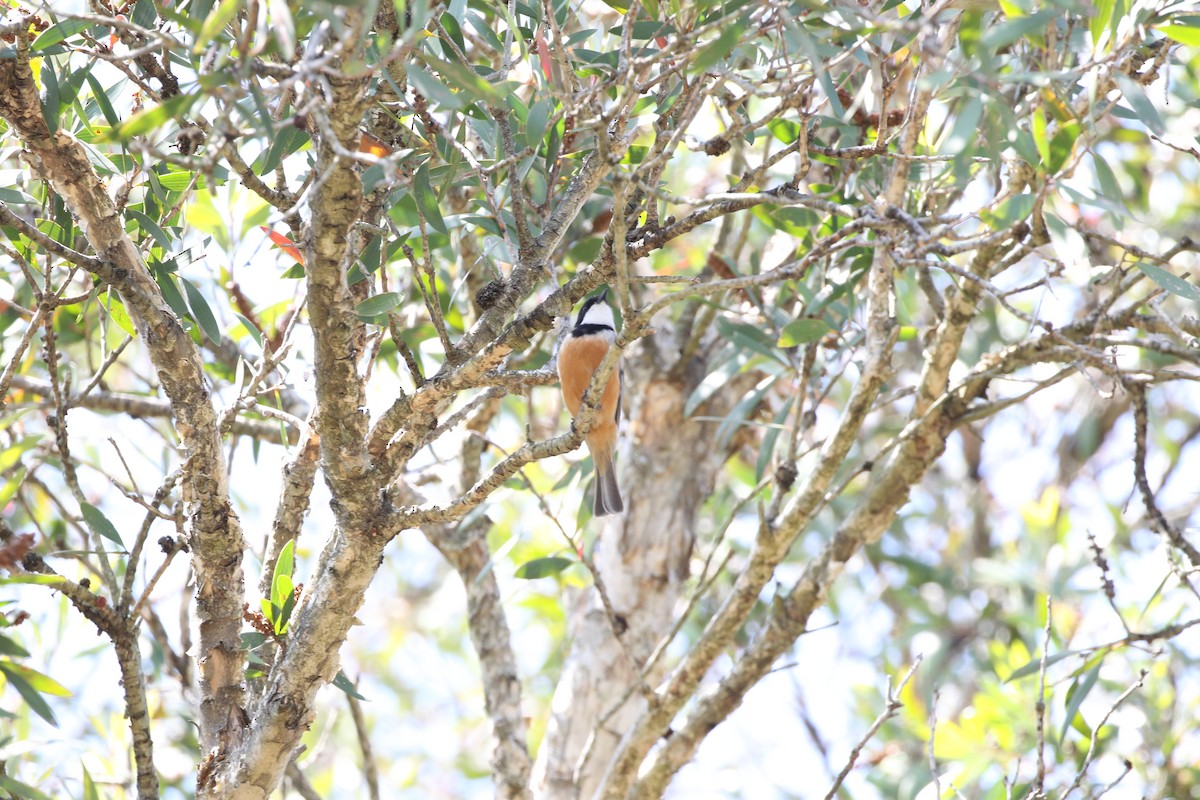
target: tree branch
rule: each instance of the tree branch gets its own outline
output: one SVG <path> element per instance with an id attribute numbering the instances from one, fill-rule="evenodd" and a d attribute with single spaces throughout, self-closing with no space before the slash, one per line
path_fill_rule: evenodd
<path id="1" fill-rule="evenodd" d="M 241 529 L 229 500 L 227 478 L 217 421 L 198 350 L 173 314 L 124 229 L 124 223 L 79 142 L 62 130 L 52 135 L 46 125 L 30 67 L 28 34 L 23 30 L 17 34 L 16 57 L 0 60 L 0 113 L 20 136 L 42 173 L 71 209 L 101 262 L 94 273 L 116 288 L 147 349 L 172 407 L 175 425 L 187 454 L 183 482 L 187 519 L 197 577 L 197 603 L 200 621 L 201 709 L 201 749 L 207 753 L 235 734 L 229 724 L 242 704 L 242 666 L 244 661 L 239 638 L 244 591 Z"/>

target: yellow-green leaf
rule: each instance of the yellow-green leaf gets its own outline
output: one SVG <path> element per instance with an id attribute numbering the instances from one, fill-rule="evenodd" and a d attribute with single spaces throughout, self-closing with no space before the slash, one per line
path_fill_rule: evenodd
<path id="1" fill-rule="evenodd" d="M 109 139 L 121 141 L 159 129 L 170 120 L 183 116 L 199 98 L 199 94 L 180 94 L 152 108 L 141 111 L 110 132 Z"/>
<path id="2" fill-rule="evenodd" d="M 107 314 L 122 331 L 131 336 L 136 337 L 137 333 L 136 329 L 123 304 L 120 300 L 115 297 L 112 292 L 107 292 L 100 297 L 101 304 Z"/>
<path id="3" fill-rule="evenodd" d="M 785 326 L 777 343 L 779 347 L 793 347 L 798 345 L 817 341 L 832 330 L 828 324 L 822 320 L 816 319 L 796 319 Z"/>
<path id="4" fill-rule="evenodd" d="M 234 18 L 243 4 L 243 0 L 222 0 L 222 2 L 208 14 L 197 36 L 192 52 L 197 55 L 201 54 L 211 45 L 213 41 Z"/>

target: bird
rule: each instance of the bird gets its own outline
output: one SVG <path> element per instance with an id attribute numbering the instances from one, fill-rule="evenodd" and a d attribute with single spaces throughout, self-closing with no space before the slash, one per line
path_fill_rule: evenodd
<path id="1" fill-rule="evenodd" d="M 616 339 L 613 311 L 607 302 L 607 289 L 585 300 L 578 313 L 575 324 L 560 349 L 557 365 L 563 399 L 573 417 L 578 417 L 583 397 L 597 368 Z M 593 515 L 597 517 L 620 513 L 624 510 L 613 461 L 621 406 L 622 377 L 619 363 L 607 379 L 600 405 L 584 440 L 593 459 L 596 474 Z"/>

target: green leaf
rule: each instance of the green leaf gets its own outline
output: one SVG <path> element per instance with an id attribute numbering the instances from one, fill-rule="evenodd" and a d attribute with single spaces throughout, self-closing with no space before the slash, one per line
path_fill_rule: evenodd
<path id="1" fill-rule="evenodd" d="M 531 580 L 554 575 L 577 563 L 575 560 L 557 556 L 552 556 L 534 559 L 519 566 L 515 572 L 515 577 Z"/>
<path id="2" fill-rule="evenodd" d="M 19 463 L 22 455 L 37 445 L 41 438 L 41 434 L 34 434 L 22 438 L 7 448 L 0 452 L 0 474 L 5 474 Z"/>
<path id="3" fill-rule="evenodd" d="M 748 420 L 749 416 L 761 405 L 762 398 L 779 379 L 779 375 L 770 375 L 760 381 L 753 391 L 746 394 L 723 418 L 717 428 L 714 437 L 718 450 L 722 450 L 727 446 L 729 441 L 739 428 L 748 424 L 752 425 L 757 423 Z"/>
<path id="4" fill-rule="evenodd" d="M 632 24 L 631 37 L 636 40 L 652 39 L 661 36 L 666 37 L 677 33 L 676 28 L 669 23 L 652 20 L 638 20 Z M 623 26 L 614 26 L 607 31 L 612 35 L 619 37 L 623 35 Z M 657 15 L 651 14 L 652 17 Z"/>
<path id="5" fill-rule="evenodd" d="M 53 800 L 55 799 L 38 790 L 7 775 L 0 774 L 0 788 L 2 788 L 15 797 L 24 800 Z"/>
<path id="6" fill-rule="evenodd" d="M 1092 16 L 1089 25 L 1089 30 L 1093 46 L 1099 43 L 1101 36 L 1109 26 L 1116 0 L 1098 0 L 1093 5 Z"/>
<path id="7" fill-rule="evenodd" d="M 385 292 L 371 297 L 357 304 L 355 308 L 356 314 L 364 318 L 371 318 L 385 314 L 403 301 L 403 297 L 399 293 L 393 292 Z"/>
<path id="8" fill-rule="evenodd" d="M 203 175 L 198 175 L 194 173 L 186 171 L 176 171 L 157 176 L 157 180 L 164 189 L 171 192 L 182 192 L 190 186 L 195 179 L 195 188 L 200 189 L 205 188 L 206 184 Z"/>
<path id="9" fill-rule="evenodd" d="M 8 430 L 11 427 L 23 417 L 34 409 L 34 406 L 27 406 L 0 416 L 0 431 Z"/>
<path id="10" fill-rule="evenodd" d="M 1057 19 L 1060 12 L 1050 11 L 1040 11 L 1030 15 L 1009 19 L 987 30 L 980 39 L 980 43 L 985 47 L 995 51 L 1002 49 L 1023 37 L 1043 30 Z"/>
<path id="11" fill-rule="evenodd" d="M 1172 40 L 1188 46 L 1195 47 L 1200 46 L 1200 16 L 1192 15 L 1182 15 L 1172 18 L 1167 24 L 1153 27 Z M 1115 0 L 1106 0 L 1110 7 Z"/>
<path id="12" fill-rule="evenodd" d="M 30 654 L 16 642 L 8 636 L 0 635 L 0 653 L 7 656 L 28 657 Z"/>
<path id="13" fill-rule="evenodd" d="M 117 530 L 100 509 L 84 501 L 81 505 L 81 513 L 90 528 L 103 537 L 123 547 L 123 543 Z"/>
<path id="14" fill-rule="evenodd" d="M 223 0 L 220 4 L 208 14 L 197 36 L 192 51 L 194 55 L 200 55 L 212 44 L 214 40 L 234 18 L 241 7 L 243 0 Z"/>
<path id="15" fill-rule="evenodd" d="M 271 602 L 274 612 L 273 622 L 275 633 L 281 635 L 286 634 L 291 611 L 295 604 L 294 586 L 291 576 L 287 574 L 277 574 L 273 583 Z"/>
<path id="16" fill-rule="evenodd" d="M 130 208 L 126 208 L 126 214 L 136 220 L 143 231 L 151 235 L 164 252 L 170 252 L 174 245 L 174 240 L 166 234 L 158 224 L 143 212 Z"/>
<path id="17" fill-rule="evenodd" d="M 255 631 L 245 631 L 240 636 L 243 648 L 248 651 L 253 651 L 268 641 L 268 638 L 262 633 Z"/>
<path id="18" fill-rule="evenodd" d="M 799 137 L 801 130 L 800 124 L 794 121 L 776 118 L 770 121 L 766 124 L 768 129 L 776 139 L 785 144 L 792 144 Z"/>
<path id="19" fill-rule="evenodd" d="M 158 15 L 154 5 L 153 0 L 137 0 L 134 9 L 131 21 L 135 25 L 146 28 L 155 24 Z"/>
<path id="20" fill-rule="evenodd" d="M 262 333 L 251 320 L 239 313 L 233 312 L 240 322 L 246 333 L 251 336 L 259 347 L 262 347 Z M 235 327 L 229 333 L 234 340 L 240 342 L 243 337 L 242 332 Z"/>
<path id="21" fill-rule="evenodd" d="M 0 585 L 10 584 L 55 585 L 60 583 L 65 579 L 61 576 L 55 575 L 27 574 L 20 574 L 0 577 Z M 59 555 L 65 555 L 66 553 L 60 551 Z"/>
<path id="22" fill-rule="evenodd" d="M 280 576 L 286 576 L 291 577 L 294 570 L 294 540 L 289 540 L 281 549 L 277 559 L 273 575 L 273 581 L 277 580 Z"/>
<path id="23" fill-rule="evenodd" d="M 709 373 L 692 392 L 685 403 L 684 416 L 689 416 L 730 380 L 740 372 L 745 363 L 744 359 L 730 358 Z"/>
<path id="24" fill-rule="evenodd" d="M 417 205 L 426 221 L 437 231 L 444 234 L 448 232 L 438 206 L 437 198 L 432 190 L 429 180 L 428 165 L 422 165 L 417 171 L 413 179 L 413 186 Z"/>
<path id="25" fill-rule="evenodd" d="M 1050 160 L 1050 147 L 1047 135 L 1047 128 L 1048 124 L 1044 109 L 1040 106 L 1035 108 L 1031 125 L 1032 136 L 1039 156 L 1043 164 L 1048 164 Z"/>
<path id="26" fill-rule="evenodd" d="M 1170 293 L 1194 302 L 1200 302 L 1200 287 L 1191 284 L 1182 278 L 1155 265 L 1138 262 L 1137 267 L 1155 283 L 1160 287 Z"/>
<path id="27" fill-rule="evenodd" d="M 1165 124 L 1157 109 L 1140 84 L 1119 72 L 1115 72 L 1114 78 L 1121 91 L 1140 121 L 1156 135 L 1162 135 L 1165 131 Z"/>
<path id="28" fill-rule="evenodd" d="M 201 96 L 197 94 L 180 94 L 155 107 L 141 111 L 117 127 L 113 128 L 105 138 L 111 141 L 124 141 L 133 137 L 159 130 L 169 121 L 183 116 Z"/>
<path id="29" fill-rule="evenodd" d="M 131 336 L 136 337 L 137 331 L 122 302 L 116 297 L 111 290 L 101 295 L 99 299 L 102 306 L 107 314 L 122 331 Z"/>
<path id="30" fill-rule="evenodd" d="M 275 633 L 283 633 L 287 631 L 289 617 L 292 613 L 292 608 L 295 603 L 295 585 L 292 581 L 292 572 L 295 566 L 295 540 L 285 544 L 280 552 L 280 557 L 275 562 L 275 573 L 271 577 L 271 606 L 275 606 Z"/>
<path id="31" fill-rule="evenodd" d="M 277 626 L 276 633 L 280 635 L 286 634 L 289 626 L 291 615 L 297 602 L 297 598 L 294 589 L 292 585 L 292 591 L 286 595 L 283 601 L 277 622 Z M 291 587 L 291 581 L 288 577 L 287 584 Z"/>
<path id="32" fill-rule="evenodd" d="M 351 697 L 363 701 L 367 701 L 367 698 L 358 692 L 354 685 L 342 671 L 339 671 L 333 680 L 331 684 Z"/>
<path id="33" fill-rule="evenodd" d="M 40 34 L 31 45 L 32 52 L 39 52 L 61 42 L 86 30 L 95 23 L 90 21 L 75 19 L 68 19 L 51 26 Z"/>
<path id="34" fill-rule="evenodd" d="M 792 347 L 817 341 L 833 329 L 823 320 L 802 318 L 792 321 L 785 326 L 777 343 L 779 347 Z"/>
<path id="35" fill-rule="evenodd" d="M 42 63 L 40 74 L 42 84 L 45 90 L 45 96 L 43 102 L 43 113 L 45 121 L 51 133 L 57 131 L 59 126 L 60 98 L 57 75 L 52 58 L 45 58 Z"/>
<path id="36" fill-rule="evenodd" d="M 86 79 L 91 89 L 93 98 L 111 128 L 115 128 L 120 125 L 121 119 L 116 113 L 105 90 L 89 71 L 86 77 Z"/>
<path id="37" fill-rule="evenodd" d="M 23 672 L 24 668 L 20 668 L 16 663 L 5 660 L 0 660 L 0 671 L 7 677 L 10 684 L 22 697 L 33 711 L 53 726 L 59 726 L 49 705 L 39 692 L 28 682 Z"/>
<path id="38" fill-rule="evenodd" d="M 255 173 L 261 176 L 273 172 L 285 157 L 299 150 L 311 140 L 308 133 L 292 126 L 288 126 L 278 131 L 272 138 L 270 147 L 255 166 Z"/>
<path id="39" fill-rule="evenodd" d="M 162 266 L 152 267 L 152 274 L 160 289 L 166 302 L 181 320 L 188 315 L 188 309 L 174 277 Z"/>
<path id="40" fill-rule="evenodd" d="M 180 278 L 184 288 L 194 319 L 211 342 L 219 345 L 221 341 L 221 330 L 207 301 L 196 286 L 186 279 Z"/>
<path id="41" fill-rule="evenodd" d="M 101 800 L 98 788 L 85 766 L 81 765 L 83 772 L 83 788 L 84 800 Z"/>
<path id="42" fill-rule="evenodd" d="M 979 125 L 983 112 L 982 100 L 977 96 L 972 96 L 967 98 L 959 110 L 950 133 L 942 143 L 939 152 L 944 155 L 956 155 L 962 152 L 968 147 L 979 140 Z"/>
<path id="43" fill-rule="evenodd" d="M 717 38 L 703 47 L 689 65 L 689 71 L 693 73 L 704 72 L 730 54 L 740 39 L 745 28 L 744 23 L 739 22 L 723 28 Z"/>
<path id="44" fill-rule="evenodd" d="M 1105 159 L 1093 151 L 1092 162 L 1099 185 L 1099 189 L 1102 196 L 1116 207 L 1121 207 L 1124 202 L 1124 195 L 1117 177 Z"/>
<path id="45" fill-rule="evenodd" d="M 91 64 L 78 68 L 68 74 L 64 72 L 65 79 L 60 88 L 61 103 L 65 106 L 71 106 L 77 117 L 83 124 L 85 129 L 79 132 L 81 136 L 87 135 L 90 125 L 79 103 L 79 90 L 91 68 Z"/>
<path id="46" fill-rule="evenodd" d="M 445 13 L 441 16 L 440 21 L 450 38 L 457 47 L 458 51 L 465 54 L 468 50 L 458 22 L 452 13 Z M 447 43 L 442 43 L 442 49 L 444 56 L 448 59 L 456 57 L 453 49 Z"/>
<path id="47" fill-rule="evenodd" d="M 6 188 L 0 188 L 0 200 L 7 204 L 14 205 L 31 205 L 38 204 L 36 200 L 30 196 L 18 190 L 4 187 Z"/>
<path id="48" fill-rule="evenodd" d="M 288 54 L 294 52 L 296 39 L 294 18 L 289 8 L 287 0 L 267 0 L 267 4 L 271 27 L 281 53 Z"/>
<path id="49" fill-rule="evenodd" d="M 487 231 L 498 236 L 504 236 L 499 223 L 494 218 L 481 216 L 470 215 L 463 218 L 463 221 Z"/>
<path id="50" fill-rule="evenodd" d="M 1074 145 L 1081 131 L 1080 126 L 1074 122 L 1069 122 L 1061 125 L 1059 129 L 1054 135 L 1049 146 L 1049 157 L 1046 161 L 1047 170 L 1051 173 L 1055 173 L 1062 169 L 1074 151 Z"/>
<path id="51" fill-rule="evenodd" d="M 23 466 L 14 473 L 4 482 L 4 486 L 0 486 L 0 510 L 7 506 L 9 501 L 18 496 L 17 492 L 25 478 L 25 469 Z"/>
<path id="52" fill-rule="evenodd" d="M 1039 674 L 1041 665 L 1040 657 L 1032 660 L 1016 670 L 1002 682 L 1009 683 L 1028 676 Z M 1079 655 L 1083 651 L 1073 650 L 1068 650 L 1051 655 L 1046 658 L 1046 662 L 1047 668 L 1052 665 L 1068 657 Z"/>
<path id="53" fill-rule="evenodd" d="M 427 56 L 423 59 L 427 65 L 436 68 L 439 73 L 450 85 L 476 100 L 491 105 L 500 105 L 504 103 L 505 97 L 497 86 L 490 83 L 472 69 L 456 61 L 443 61 Z"/>
<path id="54" fill-rule="evenodd" d="M 20 676 L 31 688 L 40 693 L 60 697 L 72 697 L 72 692 L 50 677 L 38 671 L 20 664 L 9 662 L 2 662 L 6 664 L 5 672 L 11 677 L 15 674 Z"/>
<path id="55" fill-rule="evenodd" d="M 1034 207 L 1035 197 L 1032 193 L 1023 193 L 1009 198 L 993 211 L 983 211 L 980 216 L 995 230 L 1003 229 L 1014 223 L 1027 217 Z"/>
<path id="56" fill-rule="evenodd" d="M 407 69 L 408 79 L 416 89 L 423 95 L 433 100 L 439 105 L 456 110 L 460 109 L 466 104 L 464 99 L 432 75 L 414 64 L 408 64 Z"/>
<path id="57" fill-rule="evenodd" d="M 553 109 L 553 103 L 549 98 L 543 97 L 534 102 L 530 109 L 526 125 L 526 144 L 536 151 L 540 146 L 545 136 L 548 121 Z"/>
<path id="58" fill-rule="evenodd" d="M 1064 721 L 1060 735 L 1060 745 L 1065 739 L 1067 732 L 1071 727 L 1082 703 L 1097 682 L 1101 665 L 1097 664 L 1085 674 L 1082 681 L 1075 680 L 1067 691 Z"/>
<path id="59" fill-rule="evenodd" d="M 738 347 L 777 361 L 783 362 L 771 338 L 765 331 L 758 327 L 744 323 L 733 322 L 723 317 L 718 317 L 716 322 L 717 330 L 725 340 Z"/>

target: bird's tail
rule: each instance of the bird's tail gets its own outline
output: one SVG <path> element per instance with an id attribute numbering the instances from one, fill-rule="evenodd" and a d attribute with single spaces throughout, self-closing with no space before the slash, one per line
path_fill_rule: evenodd
<path id="1" fill-rule="evenodd" d="M 594 454 L 595 471 L 596 475 L 594 493 L 594 516 L 599 517 L 623 512 L 624 508 L 617 480 L 611 453 L 604 454 Z"/>

